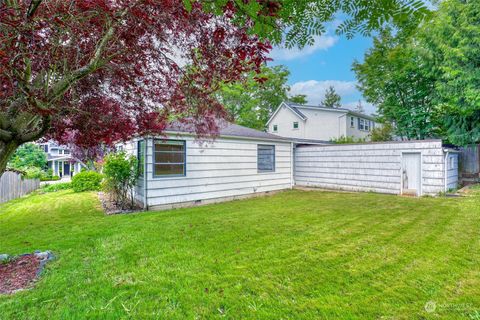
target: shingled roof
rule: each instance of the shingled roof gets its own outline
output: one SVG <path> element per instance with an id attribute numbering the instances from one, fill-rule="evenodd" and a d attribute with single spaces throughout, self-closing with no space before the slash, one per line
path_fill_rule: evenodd
<path id="1" fill-rule="evenodd" d="M 252 138 L 256 139 L 275 140 L 289 141 L 292 139 L 281 137 L 276 135 L 253 129 L 239 125 L 224 121 L 219 125 L 219 136 Z M 179 122 L 175 122 L 168 125 L 165 131 L 170 132 L 188 133 L 193 134 L 195 133 L 194 127 L 190 124 L 183 123 Z"/>

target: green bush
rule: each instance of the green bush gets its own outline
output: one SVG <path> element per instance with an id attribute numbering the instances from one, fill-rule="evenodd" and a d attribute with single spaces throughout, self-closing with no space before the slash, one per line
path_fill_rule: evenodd
<path id="1" fill-rule="evenodd" d="M 346 137 L 342 135 L 341 137 L 337 138 L 333 138 L 329 141 L 336 144 L 348 144 L 359 143 L 363 143 L 367 140 L 364 138 L 356 138 L 352 136 L 348 136 Z"/>
<path id="2" fill-rule="evenodd" d="M 49 185 L 48 184 L 44 186 L 40 189 L 40 192 L 46 193 L 53 192 L 70 189 L 72 188 L 72 184 L 70 182 L 66 182 L 64 183 L 60 183 Z"/>
<path id="3" fill-rule="evenodd" d="M 46 174 L 45 173 L 43 170 L 37 167 L 33 167 L 33 166 L 31 167 L 24 167 L 23 170 L 25 173 L 25 177 L 28 179 L 40 179 L 44 178 Z"/>
<path id="4" fill-rule="evenodd" d="M 103 190 L 111 195 L 117 205 L 123 209 L 129 209 L 134 207 L 133 190 L 139 175 L 137 158 L 131 155 L 128 155 L 124 152 L 119 152 L 117 153 L 113 153 L 106 156 L 103 168 L 103 172 L 105 175 L 105 180 L 103 184 Z"/>
<path id="5" fill-rule="evenodd" d="M 59 176 L 58 176 L 46 175 L 48 176 L 42 177 L 39 179 L 42 181 L 57 181 L 61 179 Z"/>
<path id="6" fill-rule="evenodd" d="M 72 187 L 75 192 L 91 191 L 95 191 L 100 190 L 102 179 L 102 175 L 94 171 L 83 171 L 73 176 L 72 181 Z"/>

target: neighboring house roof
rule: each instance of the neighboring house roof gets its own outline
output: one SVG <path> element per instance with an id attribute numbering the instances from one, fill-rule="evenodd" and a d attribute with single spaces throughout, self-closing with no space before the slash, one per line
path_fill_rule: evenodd
<path id="1" fill-rule="evenodd" d="M 303 120 L 305 120 L 308 118 L 300 111 L 303 109 L 318 110 L 322 110 L 332 112 L 336 112 L 345 113 L 370 120 L 375 121 L 374 117 L 353 111 L 349 109 L 343 108 L 333 108 L 320 106 L 306 105 L 298 104 L 286 101 L 283 101 L 280 105 L 272 115 L 267 122 L 267 127 L 271 121 L 279 111 L 283 105 L 290 110 Z"/>
<path id="2" fill-rule="evenodd" d="M 281 137 L 276 135 L 253 129 L 242 126 L 225 121 L 219 125 L 219 136 L 236 137 L 251 138 L 255 139 L 274 140 L 290 141 L 292 140 L 287 138 Z M 190 124 L 183 123 L 179 122 L 175 122 L 168 125 L 165 130 L 167 132 L 174 132 L 194 134 L 195 132 L 194 127 Z"/>
<path id="3" fill-rule="evenodd" d="M 290 138 L 290 140 L 296 144 L 319 144 L 323 145 L 328 144 L 332 144 L 334 143 L 330 141 L 311 139 L 294 138 Z"/>

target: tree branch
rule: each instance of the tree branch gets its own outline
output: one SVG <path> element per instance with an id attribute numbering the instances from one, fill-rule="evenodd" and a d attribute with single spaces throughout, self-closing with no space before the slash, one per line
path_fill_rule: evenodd
<path id="1" fill-rule="evenodd" d="M 42 2 L 44 0 L 31 0 L 27 13 L 27 19 L 30 19 L 35 13 L 39 6 Z"/>
<path id="2" fill-rule="evenodd" d="M 10 141 L 13 137 L 12 133 L 10 132 L 0 128 L 0 140 L 5 141 Z"/>
<path id="3" fill-rule="evenodd" d="M 93 57 L 86 66 L 80 68 L 76 70 L 71 74 L 55 84 L 51 92 L 48 96 L 48 101 L 50 102 L 60 97 L 76 82 L 97 70 L 102 63 L 102 56 L 106 49 L 108 42 L 110 41 L 114 34 L 115 29 L 113 25 L 110 25 L 106 32 L 99 43 L 96 49 Z"/>

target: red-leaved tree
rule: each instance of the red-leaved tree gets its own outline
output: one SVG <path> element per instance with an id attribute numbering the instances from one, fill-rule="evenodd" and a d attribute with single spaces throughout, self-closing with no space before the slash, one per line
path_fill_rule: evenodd
<path id="1" fill-rule="evenodd" d="M 0 7 L 1 34 L 0 65 L 0 174 L 5 169 L 8 159 L 20 144 L 47 136 L 64 143 L 72 143 L 85 148 L 101 144 L 109 144 L 126 139 L 136 134 L 159 133 L 171 119 L 191 119 L 198 135 L 216 133 L 216 119 L 227 117 L 223 108 L 211 95 L 220 83 L 234 81 L 244 72 L 258 69 L 265 60 L 270 46 L 247 33 L 247 28 L 233 25 L 234 7 L 225 5 L 223 15 L 215 15 L 204 11 L 197 1 L 186 11 L 182 0 L 109 0 L 33 0 L 3 1 Z"/>
<path id="2" fill-rule="evenodd" d="M 312 44 L 315 37 L 325 31 L 324 22 L 332 21 L 339 10 L 348 16 L 336 30 L 349 36 L 356 32 L 366 33 L 390 21 L 397 25 L 427 15 L 428 11 L 422 2 L 417 0 L 345 0 L 339 1 L 317 0 L 87 0 L 0 0 L 0 175 L 4 171 L 8 160 L 20 144 L 46 137 L 84 148 L 106 145 L 130 138 L 133 134 L 160 133 L 168 122 L 177 119 L 190 119 L 198 135 L 216 134 L 216 120 L 227 117 L 224 109 L 214 98 L 214 93 L 221 83 L 237 81 L 243 73 L 258 70 L 265 61 L 271 45 L 263 39 L 270 39 L 277 44 L 284 41 L 287 47 Z"/>

